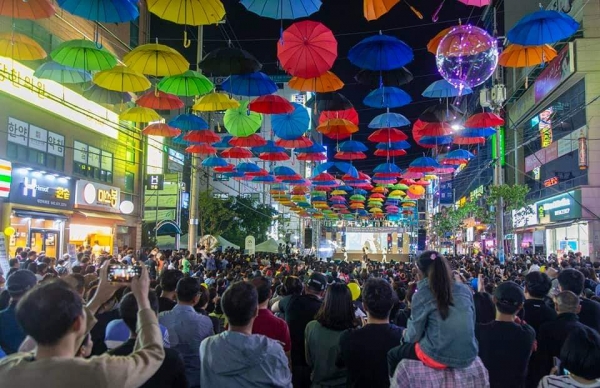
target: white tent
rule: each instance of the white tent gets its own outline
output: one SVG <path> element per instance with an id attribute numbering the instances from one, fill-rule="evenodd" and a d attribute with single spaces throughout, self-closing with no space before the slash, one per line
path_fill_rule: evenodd
<path id="1" fill-rule="evenodd" d="M 160 249 L 174 249 L 175 245 L 175 237 L 166 235 L 164 236 L 157 236 L 157 244 Z M 239 249 L 240 247 L 232 243 L 220 236 L 216 238 L 220 246 L 221 246 L 223 250 L 227 248 L 232 247 L 235 249 Z M 187 248 L 188 242 L 188 235 L 186 234 L 181 236 L 180 241 L 180 248 Z"/>
<path id="2" fill-rule="evenodd" d="M 237 245 L 232 243 L 221 236 L 220 236 L 216 238 L 219 242 L 219 244 L 223 249 L 224 250 L 228 248 L 232 247 L 237 250 L 238 249 L 241 247 Z"/>
<path id="3" fill-rule="evenodd" d="M 257 245 L 256 244 L 255 251 L 258 252 L 278 253 L 278 243 L 275 239 L 269 238 L 268 240 L 264 242 Z"/>

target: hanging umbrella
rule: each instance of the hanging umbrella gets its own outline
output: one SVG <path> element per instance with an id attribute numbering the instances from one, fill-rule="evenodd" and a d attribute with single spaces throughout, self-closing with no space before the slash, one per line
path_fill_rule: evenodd
<path id="1" fill-rule="evenodd" d="M 455 86 L 451 84 L 445 80 L 439 80 L 434 82 L 427 87 L 422 94 L 422 96 L 430 98 L 448 98 L 462 96 L 467 95 L 472 93 L 472 90 L 468 86 L 463 86 L 462 89 Z"/>
<path id="2" fill-rule="evenodd" d="M 407 105 L 412 101 L 410 95 L 401 89 L 394 87 L 385 87 L 385 86 L 374 90 L 367 95 L 363 101 L 363 104 L 370 107 L 377 108 L 395 108 Z"/>
<path id="3" fill-rule="evenodd" d="M 326 121 L 330 119 L 344 119 L 349 121 L 356 125 L 360 124 L 359 123 L 359 117 L 357 111 L 353 108 L 343 110 L 327 111 L 328 110 L 322 111 L 319 117 L 319 125 Z"/>
<path id="4" fill-rule="evenodd" d="M 85 90 L 82 95 L 87 99 L 95 102 L 101 104 L 109 105 L 113 105 L 122 103 L 126 103 L 132 100 L 131 94 L 127 93 L 111 91 L 100 87 L 96 85 L 92 85 L 89 89 Z"/>
<path id="5" fill-rule="evenodd" d="M 422 123 L 418 122 L 413 127 L 413 136 L 417 136 L 424 137 L 422 136 L 437 137 L 441 137 L 448 136 L 452 135 L 452 128 L 449 124 L 445 123 Z"/>
<path id="6" fill-rule="evenodd" d="M 487 127 L 485 128 L 472 128 L 464 129 L 464 130 L 460 132 L 460 136 L 463 137 L 488 137 L 494 135 L 496 132 L 495 128 Z"/>
<path id="7" fill-rule="evenodd" d="M 143 74 L 156 77 L 171 76 L 181 74 L 188 70 L 190 65 L 188 61 L 176 50 L 168 46 L 156 43 L 151 43 L 138 46 L 123 57 L 125 65 L 138 72 Z"/>
<path id="8" fill-rule="evenodd" d="M 248 107 L 250 111 L 259 113 L 268 114 L 282 114 L 294 112 L 294 108 L 290 102 L 284 98 L 277 95 L 265 95 L 256 98 L 249 103 Z"/>
<path id="9" fill-rule="evenodd" d="M 435 169 L 440 167 L 439 163 L 435 159 L 428 157 L 419 157 L 410 163 L 408 170 L 412 172 L 431 172 L 435 171 Z"/>
<path id="10" fill-rule="evenodd" d="M 297 175 L 296 171 L 289 167 L 285 166 L 278 166 L 273 169 L 273 170 L 272 174 L 278 177 L 283 178 L 287 177 L 296 176 Z"/>
<path id="11" fill-rule="evenodd" d="M 498 64 L 505 67 L 516 68 L 537 66 L 538 65 L 552 61 L 557 55 L 557 53 L 555 49 L 548 45 L 536 46 L 524 46 L 516 44 L 511 44 L 500 54 Z"/>
<path id="12" fill-rule="evenodd" d="M 380 34 L 366 38 L 350 49 L 348 54 L 348 58 L 352 64 L 362 69 L 374 70 L 376 71 L 397 69 L 411 62 L 414 56 L 412 50 L 407 44 L 396 38 L 391 36 Z"/>
<path id="13" fill-rule="evenodd" d="M 362 160 L 367 158 L 366 154 L 362 152 L 350 152 L 338 151 L 334 156 L 335 159 L 344 160 Z"/>
<path id="14" fill-rule="evenodd" d="M 34 20 L 48 18 L 54 15 L 56 11 L 49 0 L 30 0 L 26 1 L 18 0 L 0 0 L 0 15 L 12 18 Z"/>
<path id="15" fill-rule="evenodd" d="M 408 136 L 403 132 L 395 128 L 383 128 L 377 130 L 373 132 L 369 135 L 368 140 L 372 142 L 396 142 L 406 140 L 408 139 Z"/>
<path id="16" fill-rule="evenodd" d="M 139 17 L 139 10 L 136 3 L 129 0 L 57 0 L 58 5 L 65 10 L 74 15 L 90 20 L 103 23 L 121 23 L 133 21 Z"/>
<path id="17" fill-rule="evenodd" d="M 34 73 L 35 78 L 46 79 L 54 81 L 61 84 L 75 84 L 89 82 L 92 78 L 90 74 L 82 70 L 68 67 L 59 64 L 53 61 L 49 61 L 44 63 L 37 68 Z M 22 0 L 14 0 L 20 2 Z"/>
<path id="18" fill-rule="evenodd" d="M 398 166 L 392 163 L 382 163 L 384 164 L 380 164 L 374 168 L 373 172 L 377 174 L 381 177 L 398 177 L 401 175 L 402 171 Z"/>
<path id="19" fill-rule="evenodd" d="M 12 31 L 10 32 L 0 33 L 0 55 L 9 58 L 19 61 L 39 60 L 46 58 L 47 55 L 43 48 L 34 40 L 25 35 Z"/>
<path id="20" fill-rule="evenodd" d="M 136 122 L 141 123 L 148 123 L 158 121 L 162 119 L 162 118 L 155 110 L 148 108 L 136 106 L 126 110 L 119 114 L 119 118 L 120 120 Z"/>
<path id="21" fill-rule="evenodd" d="M 214 76 L 225 76 L 254 73 L 260 71 L 262 66 L 254 56 L 245 50 L 231 47 L 217 49 L 208 53 L 200 63 L 199 67 L 204 73 L 213 75 Z"/>
<path id="22" fill-rule="evenodd" d="M 86 71 L 99 71 L 111 69 L 117 64 L 117 60 L 114 55 L 103 48 L 98 48 L 95 42 L 88 40 L 81 39 L 65 41 L 51 52 L 50 56 L 56 62 L 62 65 Z"/>
<path id="23" fill-rule="evenodd" d="M 240 96 L 260 96 L 272 94 L 278 90 L 277 85 L 273 82 L 269 76 L 261 72 L 238 75 L 231 75 L 220 87 L 225 91 Z"/>
<path id="24" fill-rule="evenodd" d="M 262 115 L 259 113 L 253 112 L 249 110 L 249 101 L 243 100 L 238 108 L 226 109 L 223 122 L 227 131 L 234 136 L 243 137 L 251 135 L 258 131 L 262 123 Z"/>
<path id="25" fill-rule="evenodd" d="M 411 82 L 414 78 L 412 73 L 404 67 L 399 68 L 387 71 L 382 71 L 362 70 L 354 77 L 357 82 L 363 85 L 373 88 L 377 88 L 384 86 L 398 87 Z"/>
<path id="26" fill-rule="evenodd" d="M 224 93 L 213 92 L 203 96 L 192 106 L 192 110 L 197 111 L 223 111 L 229 109 L 234 109 L 240 106 L 239 102 L 233 99 L 228 95 Z"/>
<path id="27" fill-rule="evenodd" d="M 152 136 L 173 137 L 177 136 L 182 133 L 179 129 L 172 127 L 165 123 L 155 123 L 149 125 L 142 130 L 143 135 Z"/>
<path id="28" fill-rule="evenodd" d="M 235 170 L 235 165 L 231 164 L 227 164 L 226 166 L 215 167 L 212 169 L 216 172 L 222 173 L 227 172 L 231 172 Z M 221 159 L 220 157 L 219 159 Z M 214 145 L 213 146 L 214 148 Z"/>
<path id="29" fill-rule="evenodd" d="M 249 158 L 253 157 L 253 153 L 249 150 L 245 148 L 239 147 L 230 147 L 221 152 L 221 157 L 233 159 L 242 159 Z"/>
<path id="30" fill-rule="evenodd" d="M 447 154 L 446 155 L 445 160 L 452 159 L 460 159 L 469 160 L 475 157 L 476 156 L 472 153 L 466 150 L 462 149 L 458 149 L 452 151 Z"/>
<path id="31" fill-rule="evenodd" d="M 463 112 L 453 104 L 444 104 L 440 103 L 429 107 L 419 116 L 419 120 L 423 122 L 432 123 L 451 122 L 458 121 L 463 117 Z"/>
<path id="32" fill-rule="evenodd" d="M 287 140 L 295 139 L 303 135 L 309 128 L 310 119 L 308 110 L 303 105 L 292 102 L 292 105 L 294 109 L 291 113 L 281 114 L 276 114 L 271 117 L 271 124 L 274 134 L 280 138 Z"/>
<path id="33" fill-rule="evenodd" d="M 140 92 L 149 89 L 151 85 L 150 81 L 143 75 L 133 70 L 121 65 L 117 65 L 111 69 L 98 72 L 93 77 L 93 82 L 97 85 L 106 89 L 121 92 Z"/>
<path id="34" fill-rule="evenodd" d="M 267 141 L 258 134 L 253 134 L 245 137 L 233 137 L 229 142 L 230 145 L 238 147 L 255 147 L 267 145 Z"/>
<path id="35" fill-rule="evenodd" d="M 378 149 L 374 151 L 374 156 L 390 158 L 389 157 L 403 156 L 407 154 L 407 151 L 403 149 L 397 150 L 388 150 Z"/>
<path id="36" fill-rule="evenodd" d="M 372 129 L 390 128 L 399 127 L 410 125 L 410 121 L 402 115 L 397 113 L 389 113 L 384 113 L 377 116 L 369 123 L 368 127 Z"/>
<path id="37" fill-rule="evenodd" d="M 464 128 L 478 128 L 491 127 L 503 125 L 505 121 L 499 116 L 493 113 L 489 112 L 484 112 L 482 113 L 478 113 L 471 116 L 465 121 Z"/>
<path id="38" fill-rule="evenodd" d="M 343 139 L 349 137 L 353 133 L 358 132 L 359 128 L 354 124 L 347 120 L 341 119 L 331 119 L 324 122 L 317 127 L 317 131 L 332 139 Z"/>
<path id="39" fill-rule="evenodd" d="M 309 92 L 317 92 L 324 93 L 331 92 L 344 88 L 344 83 L 332 71 L 328 71 L 317 77 L 309 78 L 293 77 L 288 83 L 289 87 L 295 90 Z"/>
<path id="40" fill-rule="evenodd" d="M 347 141 L 343 141 L 339 146 L 339 151 L 346 152 L 363 152 L 368 150 L 368 146 L 367 148 L 362 142 L 351 140 Z"/>
<path id="41" fill-rule="evenodd" d="M 220 139 L 219 135 L 208 129 L 202 130 L 192 130 L 188 132 L 184 135 L 184 140 L 194 143 L 214 143 L 219 141 Z"/>
<path id="42" fill-rule="evenodd" d="M 203 167 L 224 167 L 229 165 L 225 159 L 215 156 L 211 156 L 204 160 L 201 163 Z"/>
<path id="43" fill-rule="evenodd" d="M 438 33 L 435 37 L 430 40 L 427 45 L 427 51 L 435 55 L 437 55 L 437 50 L 441 41 L 454 27 L 451 27 L 444 29 Z"/>
<path id="44" fill-rule="evenodd" d="M 259 159 L 269 161 L 278 161 L 289 160 L 290 156 L 286 152 L 285 148 L 283 147 L 276 146 L 273 141 L 268 141 L 266 145 L 261 148 L 259 156 Z"/>
<path id="45" fill-rule="evenodd" d="M 158 90 L 171 94 L 179 96 L 197 96 L 209 93 L 214 89 L 214 85 L 207 77 L 196 71 L 188 70 L 181 74 L 169 76 L 162 79 L 158 84 Z"/>
<path id="46" fill-rule="evenodd" d="M 394 6 L 400 2 L 400 0 L 363 0 L 363 13 L 366 20 L 371 21 L 378 19 L 382 16 L 390 11 Z"/>
<path id="47" fill-rule="evenodd" d="M 309 138 L 302 136 L 296 139 L 280 139 L 276 141 L 276 145 L 281 147 L 288 148 L 304 148 L 309 147 L 313 145 L 313 143 Z"/>
<path id="48" fill-rule="evenodd" d="M 352 104 L 346 97 L 341 94 L 337 92 L 333 92 L 329 93 L 317 93 L 307 101 L 305 105 L 310 108 L 314 108 L 318 111 L 338 111 L 347 110 L 353 108 Z"/>
<path id="49" fill-rule="evenodd" d="M 284 31 L 280 42 L 277 46 L 277 56 L 281 65 L 284 70 L 294 76 L 305 78 L 317 77 L 329 70 L 337 57 L 337 42 L 332 32 L 322 24 L 311 20 L 307 20 L 293 24 Z"/>
<path id="50" fill-rule="evenodd" d="M 526 46 L 537 46 L 547 44 L 552 44 L 572 36 L 579 28 L 579 23 L 569 15 L 565 13 L 553 10 L 540 10 L 525 16 L 517 22 L 517 24 L 507 33 L 507 37 L 510 42 Z"/>
<path id="51" fill-rule="evenodd" d="M 195 154 L 206 155 L 215 154 L 217 150 L 212 146 L 208 144 L 204 143 L 202 144 L 193 144 L 189 146 L 185 149 L 185 152 Z"/>
<path id="52" fill-rule="evenodd" d="M 229 148 L 230 146 L 229 142 L 233 137 L 234 136 L 227 135 L 221 137 L 220 141 L 217 141 L 219 142 L 213 144 L 214 147 L 218 149 L 225 148 Z"/>
<path id="53" fill-rule="evenodd" d="M 180 109 L 185 106 L 183 101 L 177 97 L 177 96 L 159 91 L 151 91 L 147 92 L 136 100 L 137 105 L 153 109 L 162 110 L 171 110 Z"/>
<path id="54" fill-rule="evenodd" d="M 307 17 L 313 14 L 319 10 L 322 4 L 320 0 L 241 0 L 241 4 L 249 11 L 261 16 L 273 19 L 295 19 Z"/>
<path id="55" fill-rule="evenodd" d="M 149 11 L 162 19 L 170 21 L 179 24 L 196 26 L 216 24 L 222 20 L 225 15 L 225 10 L 221 0 L 147 0 L 147 6 Z"/>
<path id="56" fill-rule="evenodd" d="M 181 114 L 170 120 L 168 124 L 173 127 L 181 130 L 185 132 L 195 130 L 200 130 L 209 129 L 210 127 L 208 123 L 205 120 L 198 116 L 193 114 Z"/>

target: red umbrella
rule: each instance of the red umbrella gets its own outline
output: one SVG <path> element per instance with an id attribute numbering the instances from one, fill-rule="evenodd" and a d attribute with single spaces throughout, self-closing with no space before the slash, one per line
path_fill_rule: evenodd
<path id="1" fill-rule="evenodd" d="M 231 164 L 226 165 L 228 166 L 215 167 L 212 169 L 216 172 L 222 173 L 227 172 L 233 172 L 235 169 L 235 165 Z"/>
<path id="2" fill-rule="evenodd" d="M 505 121 L 499 116 L 493 113 L 484 112 L 482 113 L 478 113 L 473 115 L 467 119 L 464 125 L 465 128 L 481 128 L 492 127 L 496 126 L 503 125 Z"/>
<path id="3" fill-rule="evenodd" d="M 266 170 L 261 168 L 259 171 L 251 172 L 249 172 L 245 173 L 245 175 L 253 177 L 260 176 L 265 176 L 269 175 L 269 172 Z"/>
<path id="4" fill-rule="evenodd" d="M 327 156 L 322 153 L 297 153 L 296 155 L 296 159 L 303 161 L 323 161 L 327 160 Z"/>
<path id="5" fill-rule="evenodd" d="M 322 24 L 311 20 L 307 20 L 300 22 L 294 23 L 283 32 L 281 40 L 277 45 L 277 56 L 284 70 L 294 76 L 305 78 L 312 78 L 317 77 L 330 70 L 337 56 L 337 42 L 331 30 Z"/>
<path id="6" fill-rule="evenodd" d="M 347 152 L 339 151 L 341 152 L 337 152 L 334 156 L 335 159 L 346 160 L 355 160 L 366 159 L 367 157 L 365 153 L 361 152 Z"/>
<path id="7" fill-rule="evenodd" d="M 320 114 L 319 119 L 319 125 L 326 121 L 330 119 L 344 119 L 349 121 L 356 125 L 360 124 L 359 123 L 359 117 L 357 111 L 353 108 L 349 108 L 349 109 L 337 111 L 324 111 Z"/>
<path id="8" fill-rule="evenodd" d="M 165 123 L 155 123 L 147 126 L 142 132 L 145 135 L 156 136 L 169 137 L 173 137 L 177 136 L 182 132 L 178 129 L 172 127 Z"/>
<path id="9" fill-rule="evenodd" d="M 440 123 L 433 123 L 424 122 L 417 120 L 413 127 L 413 133 L 418 133 L 419 138 L 424 136 L 435 137 L 439 137 L 448 136 L 452 134 L 452 130 L 451 125 L 442 122 Z"/>
<path id="10" fill-rule="evenodd" d="M 246 137 L 233 137 L 230 141 L 229 139 L 229 144 L 236 147 L 255 147 L 267 145 L 267 141 L 258 134 L 253 134 Z"/>
<path id="11" fill-rule="evenodd" d="M 332 175 L 328 173 L 324 172 L 325 173 L 318 174 L 316 177 L 312 178 L 313 183 L 314 182 L 333 181 L 335 180 L 335 177 Z"/>
<path id="12" fill-rule="evenodd" d="M 374 156 L 386 157 L 391 156 L 403 156 L 407 154 L 407 150 L 381 150 L 379 149 L 374 152 Z"/>
<path id="13" fill-rule="evenodd" d="M 221 157 L 223 158 L 236 159 L 243 159 L 250 158 L 254 156 L 250 150 L 245 148 L 239 147 L 231 147 L 221 151 Z"/>
<path id="14" fill-rule="evenodd" d="M 205 154 L 203 155 L 213 154 L 217 152 L 216 148 L 208 144 L 202 143 L 204 144 L 196 144 L 188 146 L 185 150 L 186 152 L 196 154 Z"/>
<path id="15" fill-rule="evenodd" d="M 285 114 L 293 112 L 294 108 L 292 104 L 287 100 L 277 95 L 265 95 L 256 98 L 250 102 L 248 106 L 249 110 L 259 113 L 268 114 Z"/>
<path id="16" fill-rule="evenodd" d="M 264 152 L 259 154 L 259 159 L 267 161 L 283 161 L 288 160 L 291 158 L 290 157 L 287 153 L 283 152 Z"/>
<path id="17" fill-rule="evenodd" d="M 485 138 L 483 137 L 456 137 L 453 139 L 453 143 L 459 145 L 465 145 L 484 144 L 485 142 Z"/>
<path id="18" fill-rule="evenodd" d="M 432 183 L 426 180 L 420 179 L 421 180 L 417 180 L 415 183 L 416 185 L 427 186 L 428 186 Z"/>
<path id="19" fill-rule="evenodd" d="M 408 139 L 408 136 L 403 132 L 395 128 L 383 128 L 375 131 L 369 135 L 368 140 L 372 142 L 394 142 L 406 140 Z"/>
<path id="20" fill-rule="evenodd" d="M 184 102 L 179 98 L 177 96 L 159 91 L 155 91 L 154 89 L 147 92 L 136 100 L 136 104 L 140 106 L 152 109 L 161 110 L 171 110 L 180 109 L 185 106 Z"/>
<path id="21" fill-rule="evenodd" d="M 222 139 L 214 132 L 210 130 L 194 130 L 187 132 L 184 136 L 184 140 L 195 143 L 213 143 L 217 142 Z"/>
<path id="22" fill-rule="evenodd" d="M 309 147 L 313 145 L 313 143 L 309 138 L 302 136 L 300 138 L 291 140 L 287 140 L 281 139 L 276 141 L 276 146 L 278 146 L 286 148 L 304 148 Z"/>

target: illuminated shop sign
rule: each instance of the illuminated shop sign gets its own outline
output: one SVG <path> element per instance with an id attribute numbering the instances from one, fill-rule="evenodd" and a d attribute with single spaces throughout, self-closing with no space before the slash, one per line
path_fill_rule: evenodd
<path id="1" fill-rule="evenodd" d="M 19 204 L 60 209 L 72 209 L 74 202 L 74 182 L 68 177 L 58 175 L 39 170 L 35 170 L 26 166 L 13 164 L 10 194 L 10 202 Z"/>
<path id="2" fill-rule="evenodd" d="M 558 184 L 559 182 L 559 178 L 555 176 L 554 177 L 547 179 L 543 182 L 543 185 L 546 187 L 550 187 Z"/>
<path id="3" fill-rule="evenodd" d="M 12 165 L 10 161 L 0 159 L 0 198 L 8 198 L 9 196 L 11 183 L 11 179 Z"/>
<path id="4" fill-rule="evenodd" d="M 513 210 L 511 216 L 512 214 L 512 222 L 513 228 L 518 228 L 530 226 L 538 224 L 538 215 L 536 211 L 535 205 L 529 205 L 526 207 L 524 207 L 517 210 Z"/>
<path id="5" fill-rule="evenodd" d="M 116 213 L 120 213 L 120 190 L 119 188 L 85 180 L 78 180 L 76 184 L 76 193 L 75 204 L 77 208 L 83 208 L 106 211 Z"/>
<path id="6" fill-rule="evenodd" d="M 581 190 L 575 190 L 567 193 L 552 197 L 548 199 L 536 202 L 536 209 L 540 224 L 572 219 L 581 218 Z"/>
<path id="7" fill-rule="evenodd" d="M 549 106 L 549 108 L 541 112 L 539 116 L 539 128 L 541 143 L 541 147 L 544 148 L 549 147 L 552 143 L 553 139 L 552 124 L 552 120 L 553 108 Z"/>

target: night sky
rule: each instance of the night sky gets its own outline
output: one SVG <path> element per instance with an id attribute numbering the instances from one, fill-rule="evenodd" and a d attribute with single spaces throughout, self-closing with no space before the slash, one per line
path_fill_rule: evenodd
<path id="1" fill-rule="evenodd" d="M 422 13 L 424 19 L 418 19 L 403 0 L 388 13 L 375 21 L 368 22 L 363 15 L 362 0 L 323 0 L 322 9 L 308 19 L 321 22 L 332 30 L 338 41 L 338 57 L 332 70 L 346 85 L 340 92 L 352 102 L 360 117 L 360 130 L 352 139 L 365 142 L 371 131 L 366 127 L 371 119 L 385 110 L 365 107 L 361 101 L 370 91 L 368 87 L 356 83 L 354 77 L 360 70 L 348 61 L 347 54 L 350 48 L 366 37 L 376 34 L 381 30 L 406 42 L 414 51 L 415 60 L 406 66 L 416 78 L 409 84 L 401 87 L 411 95 L 413 101 L 410 105 L 391 110 L 402 114 L 414 122 L 425 109 L 439 101 L 421 97 L 422 91 L 432 82 L 441 78 L 436 69 L 434 56 L 425 49 L 427 42 L 442 29 L 458 24 L 458 19 L 465 23 L 478 24 L 483 8 L 469 7 L 455 0 L 447 0 L 439 14 L 439 20 L 434 24 L 431 17 L 440 3 L 432 0 L 412 0 L 411 4 Z M 217 26 L 204 26 L 204 54 L 219 47 L 226 47 L 231 40 L 231 46 L 250 51 L 263 65 L 263 72 L 270 75 L 284 73 L 277 65 L 276 45 L 280 35 L 280 21 L 261 17 L 248 11 L 236 0 L 223 0 L 227 13 L 227 23 Z M 151 42 L 158 38 L 159 42 L 175 48 L 185 55 L 194 69 L 196 61 L 196 43 L 186 50 L 182 44 L 183 26 L 160 20 L 152 15 Z M 429 151 L 413 145 L 406 156 L 396 158 L 395 162 L 402 168 L 407 167 L 411 160 Z M 353 162 L 357 167 L 368 173 L 378 164 L 385 162 L 385 158 L 375 158 L 369 150 L 367 160 Z M 187 27 L 190 38 L 195 39 L 197 27 Z M 287 20 L 282 23 L 284 29 L 294 22 Z M 412 138 L 409 127 L 403 127 L 404 131 Z M 330 146 L 336 145 L 329 140 L 324 140 Z"/>

